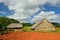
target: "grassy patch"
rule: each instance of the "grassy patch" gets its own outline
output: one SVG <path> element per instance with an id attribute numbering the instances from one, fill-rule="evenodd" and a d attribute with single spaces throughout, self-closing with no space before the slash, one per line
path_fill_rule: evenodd
<path id="1" fill-rule="evenodd" d="M 28 32 L 32 32 L 34 30 L 30 30 L 32 29 L 28 26 L 24 26 L 23 31 Z"/>
<path id="2" fill-rule="evenodd" d="M 56 32 L 59 32 L 60 34 L 60 30 L 56 29 L 55 33 Z"/>
<path id="3" fill-rule="evenodd" d="M 23 31 L 28 32 L 43 32 L 45 31 L 37 30 L 39 31 L 33 30 L 29 27 L 31 26 L 24 26 Z M 46 32 L 53 33 L 51 32 L 56 33 L 60 33 L 60 29 L 56 29 L 55 31 L 48 31 Z"/>

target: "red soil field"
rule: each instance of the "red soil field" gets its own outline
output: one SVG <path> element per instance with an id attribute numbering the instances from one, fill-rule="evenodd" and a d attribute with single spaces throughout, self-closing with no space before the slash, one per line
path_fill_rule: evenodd
<path id="1" fill-rule="evenodd" d="M 10 32 L 10 33 L 2 35 L 0 35 L 0 40 L 60 40 L 60 33 L 50 33 L 38 32 Z"/>

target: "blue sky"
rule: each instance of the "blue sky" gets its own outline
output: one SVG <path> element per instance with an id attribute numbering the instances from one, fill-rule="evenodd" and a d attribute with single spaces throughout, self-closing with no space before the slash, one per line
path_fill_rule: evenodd
<path id="1" fill-rule="evenodd" d="M 56 14 L 60 14 L 60 7 L 56 6 L 58 5 L 54 6 L 50 4 L 45 4 L 43 7 L 46 9 L 43 11 L 54 11 Z"/>
<path id="2" fill-rule="evenodd" d="M 0 16 L 7 16 L 12 15 L 14 11 L 13 10 L 9 10 L 8 6 L 4 5 L 4 3 L 0 3 Z"/>
<path id="3" fill-rule="evenodd" d="M 37 19 L 41 20 L 41 18 L 38 15 L 40 15 L 42 18 L 42 17 L 47 15 L 47 17 L 49 17 L 48 19 L 49 19 L 50 21 L 54 21 L 54 22 L 60 22 L 59 16 L 60 17 L 60 4 L 59 3 L 55 3 L 55 1 L 54 2 L 56 5 L 52 5 L 53 3 L 51 4 L 51 3 L 44 3 L 44 5 L 41 5 L 41 4 L 37 6 L 37 5 L 33 4 L 34 2 L 31 4 L 31 5 L 28 4 L 26 5 L 26 4 L 22 4 L 25 3 L 26 1 L 23 2 L 22 0 L 21 4 L 18 4 L 18 3 L 20 3 L 18 0 L 17 2 L 16 1 L 12 1 L 10 2 L 10 1 L 5 1 L 5 3 L 3 2 L 0 3 L 0 16 L 5 16 L 10 18 L 13 18 L 19 20 L 21 22 L 22 21 L 22 22 L 31 22 L 34 21 L 34 22 L 37 21 Z M 41 16 L 41 13 L 46 15 Z M 52 13 L 53 15 L 50 16 L 50 17 L 48 15 L 50 15 Z M 36 0 L 35 2 L 37 1 L 37 3 L 39 2 Z M 17 5 L 14 2 L 16 2 L 17 3 Z M 22 6 L 19 6 L 19 5 L 22 5 Z M 44 1 L 42 3 L 43 4 Z M 9 2 L 8 4 L 7 2 Z M 27 5 L 29 5 L 28 7 Z M 50 14 L 48 14 L 49 12 Z M 53 17 L 53 19 L 51 17 Z M 51 11 L 53 11 L 51 12 Z M 29 1 L 30 2 L 30 1 Z M 14 4 L 13 3 L 14 3 Z M 15 4 L 15 5 L 14 5 Z M 33 5 L 32 4 L 33 4 Z M 43 9 L 42 9 L 43 8 Z M 42 11 L 43 11 L 43 12 Z M 47 13 L 47 14 L 46 14 Z M 48 14 L 48 15 L 47 14 Z M 36 18 L 35 18 L 36 17 Z M 50 18 L 50 19 L 49 18 Z M 55 19 L 54 19 L 55 18 Z"/>

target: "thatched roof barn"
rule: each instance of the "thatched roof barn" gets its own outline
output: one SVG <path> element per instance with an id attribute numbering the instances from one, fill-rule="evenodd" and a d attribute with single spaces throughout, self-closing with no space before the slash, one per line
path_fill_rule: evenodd
<path id="1" fill-rule="evenodd" d="M 55 31 L 55 26 L 50 22 L 46 19 L 41 20 L 43 21 L 39 21 L 32 26 L 31 29 L 33 29 L 37 31 L 41 30 L 42 31 Z"/>
<path id="2" fill-rule="evenodd" d="M 8 31 L 10 29 L 14 29 L 15 31 L 19 29 L 19 30 L 24 26 L 20 23 L 11 23 L 11 24 L 7 26 Z"/>
<path id="3" fill-rule="evenodd" d="M 20 28 L 24 26 L 20 23 L 11 23 L 11 24 L 6 27 L 9 28 Z"/>

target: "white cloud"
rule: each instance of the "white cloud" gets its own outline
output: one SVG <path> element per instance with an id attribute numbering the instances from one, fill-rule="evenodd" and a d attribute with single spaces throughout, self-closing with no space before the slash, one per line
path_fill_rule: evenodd
<path id="1" fill-rule="evenodd" d="M 41 12 L 32 19 L 31 22 L 33 22 L 33 23 L 43 19 L 47 19 L 51 21 L 52 22 L 58 22 L 55 20 L 59 20 L 57 19 L 58 17 L 58 15 L 54 14 L 56 13 L 52 11 L 48 12 L 41 11 Z"/>
<path id="2" fill-rule="evenodd" d="M 0 0 L 1 3 L 3 0 Z"/>
<path id="3" fill-rule="evenodd" d="M 60 23 L 60 14 L 57 14 L 57 18 L 56 18 L 55 22 Z"/>
<path id="4" fill-rule="evenodd" d="M 55 19 L 59 16 L 57 15 L 53 15 L 47 18 L 48 19 Z"/>
<path id="5" fill-rule="evenodd" d="M 36 7 L 38 8 L 35 8 L 27 10 L 23 9 L 19 9 L 14 12 L 16 13 L 10 16 L 7 17 L 12 18 L 19 20 L 21 23 L 21 21 L 24 22 L 25 20 L 25 23 L 27 19 L 31 17 L 30 16 L 35 14 L 39 9 L 40 11 L 40 8 Z"/>
<path id="6" fill-rule="evenodd" d="M 49 3 L 53 5 L 56 5 L 60 0 L 0 0 L 0 2 L 2 2 L 9 7 L 10 10 L 14 10 L 16 12 L 12 15 L 11 16 L 8 16 L 9 18 L 13 18 L 23 22 L 26 22 L 27 19 L 30 18 L 31 15 L 35 14 L 39 10 L 45 9 L 43 7 L 41 8 L 38 7 L 39 5 L 44 5 L 45 3 Z M 44 16 L 45 15 L 46 15 L 46 17 L 50 16 L 50 14 L 53 14 L 53 12 L 50 13 L 49 12 L 45 12 L 44 15 L 43 15 L 43 12 L 37 16 L 37 17 L 35 16 L 36 18 L 40 18 L 40 16 L 42 16 L 42 15 Z M 45 14 L 45 13 L 47 13 L 47 14 Z M 40 15 L 40 16 L 39 15 Z"/>
<path id="7" fill-rule="evenodd" d="M 28 9 L 30 10 L 20 9 L 15 11 L 15 14 L 12 14 L 16 16 L 17 15 L 24 16 L 28 16 L 33 14 L 37 11 L 38 11 L 39 8 L 34 8 L 36 9 Z"/>

